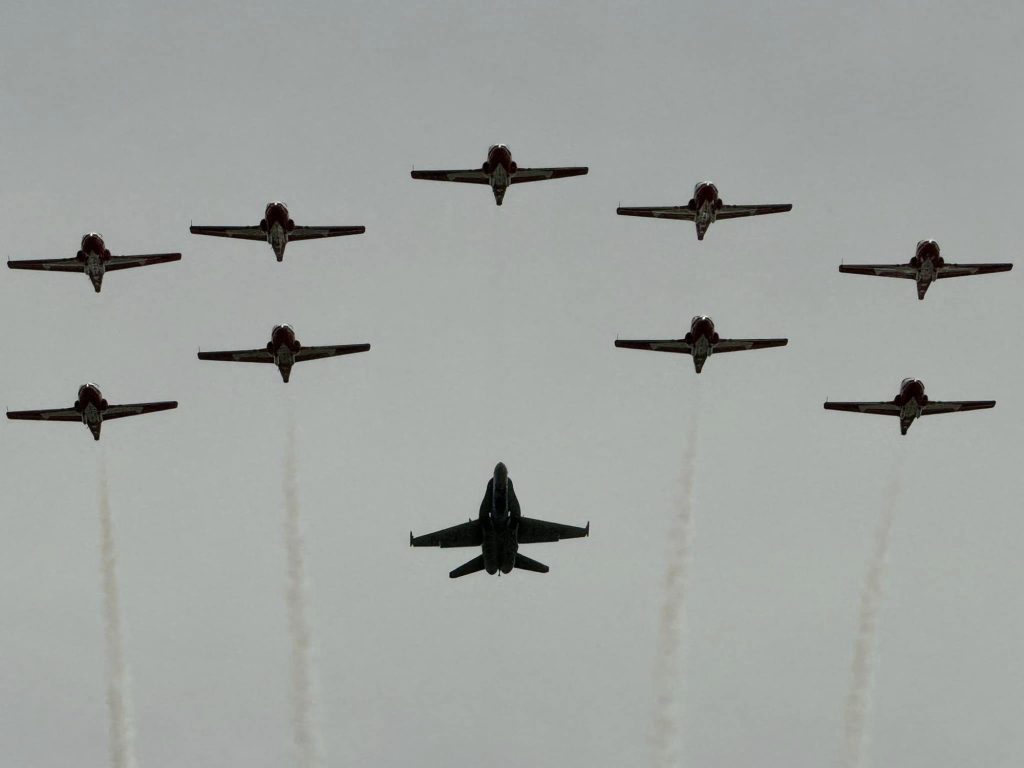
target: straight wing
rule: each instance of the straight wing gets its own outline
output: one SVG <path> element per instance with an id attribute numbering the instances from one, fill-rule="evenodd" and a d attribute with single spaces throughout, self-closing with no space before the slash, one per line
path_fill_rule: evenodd
<path id="1" fill-rule="evenodd" d="M 522 517 L 519 521 L 517 540 L 521 544 L 527 544 L 551 542 L 556 542 L 562 539 L 585 537 L 589 536 L 589 523 L 584 527 L 575 526 Z"/>
<path id="2" fill-rule="evenodd" d="M 276 363 L 275 355 L 265 348 L 258 348 L 260 349 L 228 351 L 198 352 L 198 358 L 202 360 L 231 361 L 238 362 L 271 363 Z"/>
<path id="3" fill-rule="evenodd" d="M 901 406 L 897 405 L 891 402 L 826 402 L 823 407 L 828 410 L 844 411 L 860 413 L 883 415 L 900 416 L 902 410 Z"/>
<path id="4" fill-rule="evenodd" d="M 619 206 L 615 212 L 619 215 L 646 217 L 693 221 L 696 216 L 696 211 L 688 206 L 646 207 L 623 207 Z"/>
<path id="5" fill-rule="evenodd" d="M 554 179 L 583 175 L 586 175 L 589 171 L 588 167 L 558 167 L 554 168 L 518 168 L 511 176 L 511 184 Z"/>
<path id="6" fill-rule="evenodd" d="M 7 266 L 12 269 L 40 270 L 64 272 L 84 272 L 85 266 L 84 262 L 74 258 L 67 259 L 56 259 L 24 260 L 8 261 Z"/>
<path id="7" fill-rule="evenodd" d="M 369 343 L 359 344 L 323 346 L 302 347 L 294 354 L 295 362 L 319 359 L 368 351 L 371 348 Z"/>
<path id="8" fill-rule="evenodd" d="M 844 265 L 839 266 L 840 273 L 858 274 L 872 276 L 899 278 L 917 279 L 918 269 L 907 264 L 881 265 Z"/>
<path id="9" fill-rule="evenodd" d="M 112 256 L 105 264 L 105 270 L 110 271 L 170 262 L 181 260 L 181 253 L 166 253 L 164 254 L 136 255 L 130 255 Z"/>
<path id="10" fill-rule="evenodd" d="M 71 407 L 62 409 L 11 411 L 7 412 L 7 419 L 35 420 L 54 421 L 82 421 L 82 414 Z"/>
<path id="11" fill-rule="evenodd" d="M 715 216 L 716 220 L 721 220 L 752 216 L 763 215 L 790 211 L 792 208 L 792 204 L 766 204 L 764 205 L 723 205 L 716 210 Z"/>
<path id="12" fill-rule="evenodd" d="M 490 184 L 490 176 L 479 169 L 469 169 L 465 170 L 441 170 L 411 171 L 411 178 L 417 179 L 482 184 Z"/>
<path id="13" fill-rule="evenodd" d="M 1011 270 L 1013 265 L 1009 263 L 990 263 L 986 264 L 945 264 L 937 269 L 936 279 L 1002 272 Z"/>
<path id="14" fill-rule="evenodd" d="M 296 241 L 361 234 L 365 233 L 365 226 L 296 226 L 288 234 L 288 241 Z"/>
<path id="15" fill-rule="evenodd" d="M 779 339 L 722 339 L 712 344 L 712 350 L 714 354 L 729 352 L 761 349 L 765 348 L 786 346 L 789 339 L 781 338 Z"/>
<path id="16" fill-rule="evenodd" d="M 178 404 L 177 401 L 162 401 L 160 402 L 155 402 L 115 405 L 108 406 L 102 413 L 102 417 L 104 421 L 114 419 L 145 414 L 153 412 L 176 408 Z"/>
<path id="17" fill-rule="evenodd" d="M 615 342 L 615 346 L 619 348 L 624 348 L 657 351 L 691 354 L 693 350 L 693 345 L 683 340 L 617 340 Z"/>
<path id="18" fill-rule="evenodd" d="M 482 531 L 479 521 L 471 521 L 418 537 L 410 536 L 410 545 L 415 547 L 434 546 L 444 548 L 482 546 Z"/>
<path id="19" fill-rule="evenodd" d="M 195 234 L 248 240 L 267 241 L 267 233 L 258 226 L 196 226 L 194 225 L 190 227 L 190 233 Z"/>
<path id="20" fill-rule="evenodd" d="M 932 415 L 993 408 L 996 404 L 994 400 L 989 400 L 985 401 L 930 401 L 923 406 L 921 415 Z"/>

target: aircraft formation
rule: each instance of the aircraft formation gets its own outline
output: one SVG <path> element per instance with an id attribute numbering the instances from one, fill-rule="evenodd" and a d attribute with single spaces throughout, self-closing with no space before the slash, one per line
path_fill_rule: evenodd
<path id="1" fill-rule="evenodd" d="M 499 461 L 489 481 L 476 519 L 421 536 L 409 535 L 412 547 L 479 547 L 481 554 L 449 572 L 451 579 L 478 572 L 506 574 L 515 569 L 546 573 L 549 567 L 520 553 L 519 546 L 589 536 L 589 528 L 524 517 L 506 466 Z M 497 205 L 502 206 L 509 185 L 587 175 L 585 166 L 519 167 L 506 144 L 494 144 L 479 168 L 411 171 L 413 179 L 489 185 Z M 288 242 L 365 234 L 363 225 L 297 226 L 283 201 L 268 202 L 259 224 L 235 226 L 216 225 L 190 226 L 191 234 L 268 242 L 278 262 L 282 262 Z M 619 215 L 694 222 L 698 241 L 702 241 L 714 222 L 792 211 L 792 204 L 724 204 L 716 184 L 703 180 L 695 185 L 692 197 L 685 205 L 654 207 L 617 207 Z M 274 326 L 266 345 L 249 349 L 197 353 L 200 360 L 275 364 L 285 384 L 295 363 L 370 351 L 370 343 L 303 346 L 288 323 Z M 721 338 L 711 317 L 697 314 L 683 338 L 659 340 L 615 340 L 615 347 L 690 355 L 698 375 L 710 357 L 716 354 L 787 346 L 788 338 Z M 11 269 L 85 273 L 99 294 L 106 272 L 181 260 L 181 253 L 112 256 L 102 236 L 95 232 L 84 235 L 74 258 L 8 261 Z M 935 240 L 921 240 L 908 263 L 839 266 L 840 273 L 911 279 L 916 282 L 918 299 L 923 300 L 932 282 L 939 279 L 1009 271 L 1010 263 L 946 264 Z M 892 401 L 825 402 L 824 409 L 899 417 L 901 432 L 904 436 L 919 416 L 994 408 L 995 400 L 931 401 L 920 379 L 906 377 Z M 94 383 L 82 384 L 71 408 L 8 411 L 8 419 L 79 422 L 88 427 L 95 440 L 99 440 L 103 421 L 176 408 L 176 400 L 110 405 Z"/>

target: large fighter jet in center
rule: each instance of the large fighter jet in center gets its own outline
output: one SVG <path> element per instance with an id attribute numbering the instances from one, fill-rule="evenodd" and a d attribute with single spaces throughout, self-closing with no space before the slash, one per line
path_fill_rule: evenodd
<path id="1" fill-rule="evenodd" d="M 290 216 L 286 203 L 274 201 L 267 204 L 263 218 L 258 225 L 248 226 L 190 226 L 190 232 L 194 234 L 269 242 L 278 261 L 282 262 L 287 242 L 361 234 L 365 232 L 365 226 L 297 226 Z"/>
<path id="2" fill-rule="evenodd" d="M 708 357 L 713 354 L 784 346 L 788 344 L 787 338 L 762 339 L 722 339 L 715 330 L 714 322 L 708 316 L 697 316 L 692 319 L 690 330 L 683 339 L 667 340 L 615 340 L 615 347 L 687 354 L 692 356 L 696 372 L 700 373 Z"/>
<path id="3" fill-rule="evenodd" d="M 289 325 L 284 324 L 273 327 L 270 341 L 262 348 L 246 350 L 207 352 L 198 352 L 198 359 L 206 360 L 276 364 L 284 382 L 288 382 L 293 364 L 299 362 L 368 351 L 371 345 L 367 343 L 344 345 L 315 346 L 305 347 L 296 339 L 294 329 Z"/>
<path id="4" fill-rule="evenodd" d="M 502 205 L 504 195 L 510 184 L 547 180 L 587 174 L 589 169 L 584 167 L 521 168 L 513 161 L 509 148 L 503 144 L 496 144 L 489 148 L 486 160 L 479 169 L 411 171 L 412 179 L 420 179 L 490 185 L 492 189 L 496 204 Z"/>
<path id="5" fill-rule="evenodd" d="M 10 411 L 6 413 L 8 419 L 78 422 L 85 424 L 90 430 L 95 440 L 99 440 L 102 423 L 108 420 L 177 408 L 177 401 L 166 401 L 113 405 L 109 404 L 95 384 L 88 383 L 79 387 L 77 399 L 71 408 L 42 410 Z"/>
<path id="6" fill-rule="evenodd" d="M 159 254 L 114 256 L 106 246 L 102 235 L 93 232 L 85 234 L 82 238 L 79 251 L 74 258 L 7 261 L 8 268 L 17 269 L 86 273 L 92 283 L 96 293 L 101 291 L 104 274 L 111 271 L 181 260 L 181 253 L 165 253 Z"/>
<path id="7" fill-rule="evenodd" d="M 868 402 L 825 402 L 824 408 L 830 410 L 893 416 L 897 416 L 900 421 L 901 434 L 906 435 L 914 420 L 920 416 L 950 413 L 993 408 L 996 404 L 995 400 L 975 401 L 932 401 L 925 393 L 924 384 L 919 379 L 907 378 L 902 381 L 899 392 L 892 401 Z"/>
<path id="8" fill-rule="evenodd" d="M 714 221 L 791 211 L 792 204 L 725 205 L 719 195 L 716 185 L 709 181 L 696 183 L 691 201 L 683 206 L 647 207 L 618 207 L 616 212 L 620 215 L 691 221 L 695 222 L 698 241 L 702 241 L 707 230 Z"/>
<path id="9" fill-rule="evenodd" d="M 1012 269 L 1012 263 L 993 263 L 959 264 L 946 263 L 940 254 L 939 244 L 933 240 L 920 240 L 917 245 L 915 254 L 908 264 L 842 265 L 838 269 L 842 273 L 909 279 L 916 281 L 918 298 L 922 300 L 933 281 L 940 279 L 1008 271 Z"/>
<path id="10" fill-rule="evenodd" d="M 482 547 L 482 554 L 450 572 L 450 579 L 485 570 L 489 574 L 508 573 L 514 568 L 542 573 L 549 572 L 548 566 L 531 559 L 518 552 L 519 545 L 546 542 L 556 542 L 563 539 L 589 536 L 589 522 L 584 528 L 522 517 L 519 503 L 505 465 L 499 461 L 487 486 L 477 519 L 415 538 L 410 532 L 410 545 L 415 547 L 434 546 L 443 548 L 460 547 Z"/>

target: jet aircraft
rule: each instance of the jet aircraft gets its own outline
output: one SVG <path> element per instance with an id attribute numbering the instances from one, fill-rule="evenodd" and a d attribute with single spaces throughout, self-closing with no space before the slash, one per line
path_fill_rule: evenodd
<path id="1" fill-rule="evenodd" d="M 87 383 L 79 387 L 77 399 L 71 408 L 40 410 L 12 411 L 7 412 L 7 419 L 79 422 L 85 424 L 90 430 L 95 440 L 99 440 L 102 423 L 108 420 L 177 408 L 177 401 L 166 401 L 113 405 L 109 404 L 95 384 Z"/>
<path id="2" fill-rule="evenodd" d="M 688 354 L 692 356 L 696 372 L 700 374 L 708 357 L 713 354 L 784 346 L 788 344 L 787 338 L 764 339 L 722 339 L 715 330 L 715 325 L 710 317 L 698 315 L 692 319 L 689 332 L 682 339 L 670 340 L 615 340 L 615 347 Z"/>
<path id="3" fill-rule="evenodd" d="M 878 265 L 841 265 L 838 271 L 845 273 L 897 278 L 905 278 L 915 280 L 919 300 L 923 300 L 928 289 L 934 280 L 948 278 L 1008 271 L 1012 269 L 1013 264 L 1007 263 L 952 264 L 946 264 L 940 253 L 940 246 L 935 240 L 920 240 L 917 245 L 915 254 L 908 264 Z"/>
<path id="4" fill-rule="evenodd" d="M 263 363 L 270 363 L 276 365 L 284 382 L 288 383 L 293 363 L 367 351 L 371 348 L 369 343 L 358 344 L 303 347 L 295 337 L 294 329 L 288 324 L 276 325 L 272 330 L 270 341 L 262 348 L 247 350 L 208 352 L 198 352 L 199 360 L 208 360 Z"/>
<path id="5" fill-rule="evenodd" d="M 520 168 L 512 159 L 510 149 L 505 144 L 496 144 L 489 148 L 486 160 L 479 169 L 453 170 L 439 170 L 411 171 L 412 179 L 420 179 L 490 185 L 492 189 L 496 204 L 502 205 L 504 195 L 510 184 L 547 180 L 587 174 L 589 169 L 585 167 Z"/>
<path id="6" fill-rule="evenodd" d="M 907 378 L 902 381 L 899 393 L 892 401 L 870 402 L 824 402 L 824 409 L 900 417 L 901 434 L 905 435 L 915 419 L 921 416 L 993 408 L 996 404 L 994 400 L 974 401 L 931 401 L 925 393 L 924 385 L 919 379 Z"/>
<path id="7" fill-rule="evenodd" d="M 531 559 L 518 552 L 519 545 L 546 542 L 556 542 L 563 539 L 589 536 L 589 522 L 584 528 L 522 517 L 519 503 L 505 465 L 499 462 L 495 467 L 493 477 L 489 480 L 477 519 L 416 538 L 410 532 L 410 545 L 415 547 L 436 546 L 443 548 L 460 547 L 482 547 L 482 554 L 450 572 L 450 579 L 485 570 L 489 574 L 508 573 L 514 568 L 542 573 L 548 573 L 548 566 Z"/>
<path id="8" fill-rule="evenodd" d="M 75 258 L 59 259 L 19 260 L 7 262 L 8 267 L 14 269 L 38 270 L 62 272 L 84 272 L 90 279 L 96 292 L 100 293 L 104 274 L 111 271 L 181 260 L 181 253 L 173 253 L 113 256 L 106 246 L 102 235 L 94 232 L 85 234 L 82 238 L 80 248 Z"/>
<path id="9" fill-rule="evenodd" d="M 695 222 L 698 241 L 703 240 L 707 230 L 714 221 L 791 211 L 792 204 L 729 205 L 725 205 L 720 197 L 716 185 L 708 180 L 695 184 L 693 196 L 686 206 L 649 207 L 617 207 L 617 214 L 622 215 L 691 221 Z"/>
<path id="10" fill-rule="evenodd" d="M 274 201 L 267 204 L 263 218 L 258 225 L 248 226 L 190 226 L 190 232 L 194 234 L 269 242 L 278 261 L 282 262 L 287 242 L 361 234 L 365 232 L 365 226 L 296 226 L 290 215 L 286 203 Z"/>

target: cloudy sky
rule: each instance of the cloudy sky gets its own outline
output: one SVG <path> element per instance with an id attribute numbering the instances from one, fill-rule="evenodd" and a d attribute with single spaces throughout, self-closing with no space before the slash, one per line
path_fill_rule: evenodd
<path id="1" fill-rule="evenodd" d="M 484 11 L 474 3 L 18 3 L 6 9 L 0 35 L 6 256 L 16 258 L 73 257 L 83 232 L 100 230 L 115 254 L 182 250 L 181 263 L 113 273 L 97 296 L 82 275 L 0 274 L 0 306 L 6 320 L 0 388 L 7 409 L 70 405 L 79 384 L 94 380 L 112 402 L 178 398 L 179 410 L 108 424 L 98 445 L 80 425 L 3 423 L 0 559 L 0 751 L 9 766 L 103 765 L 109 760 L 97 476 L 106 458 L 118 554 L 138 765 L 148 768 L 293 765 L 283 500 L 286 435 L 294 424 L 314 642 L 317 716 L 328 766 L 618 766 L 650 763 L 660 614 L 694 417 L 693 546 L 677 692 L 680 765 L 812 768 L 839 763 L 862 585 L 880 515 L 894 511 L 868 726 L 867 765 L 1016 767 L 1024 757 L 1019 454 L 1022 385 L 1020 272 L 939 283 L 918 303 L 912 282 L 839 275 L 839 262 L 906 262 L 919 238 L 936 238 L 949 261 L 1019 261 L 1021 9 L 1015 5 L 779 3 L 754 11 L 733 4 L 509 3 Z M 592 526 L 591 538 L 524 549 L 552 572 L 447 579 L 471 550 L 409 550 L 406 538 L 474 516 L 495 461 L 507 462 L 526 515 Z M 477 167 L 494 142 L 508 142 L 520 165 L 590 165 L 590 176 L 511 188 L 499 209 L 486 188 L 410 181 L 410 168 Z M 195 349 L 257 347 L 277 322 L 291 322 L 304 344 L 372 342 L 370 354 L 297 366 L 287 387 L 272 368 L 197 362 Z M 292 245 L 279 265 L 266 245 L 189 236 L 187 224 L 255 224 L 269 199 L 287 200 L 297 224 L 365 224 L 365 236 Z M 680 337 L 694 314 L 711 314 L 724 336 L 789 336 L 788 348 L 716 357 L 697 378 L 688 359 L 613 349 L 614 337 Z M 717 224 L 698 245 L 692 225 L 615 217 L 615 205 L 682 205 L 699 179 L 715 179 L 727 203 L 793 202 L 793 213 Z M 823 399 L 891 399 L 904 376 L 920 376 L 935 399 L 998 399 L 996 410 L 923 421 L 901 438 L 895 420 L 822 411 Z"/>

